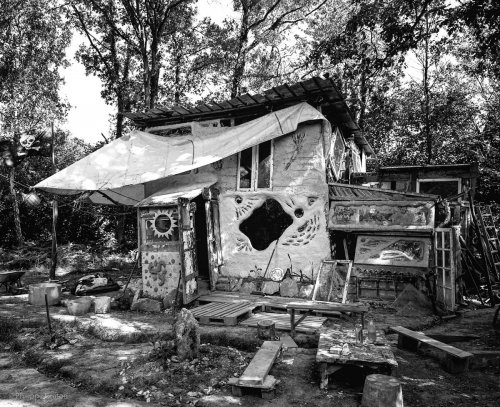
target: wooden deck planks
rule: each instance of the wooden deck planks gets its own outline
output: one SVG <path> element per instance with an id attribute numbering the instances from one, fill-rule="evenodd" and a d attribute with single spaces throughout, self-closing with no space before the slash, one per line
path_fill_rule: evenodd
<path id="1" fill-rule="evenodd" d="M 274 322 L 276 330 L 281 330 L 290 331 L 291 327 L 290 322 L 290 317 L 288 314 L 268 313 L 258 313 L 243 321 L 239 324 L 246 326 L 257 327 L 259 321 L 270 320 Z M 307 316 L 296 329 L 298 332 L 309 333 L 314 333 L 319 330 L 327 318 L 321 317 Z"/>
<path id="2" fill-rule="evenodd" d="M 214 302 L 197 307 L 191 310 L 195 318 L 202 324 L 215 324 L 232 326 L 233 325 L 237 325 L 241 319 L 251 316 L 253 310 L 257 306 L 248 302 L 232 303 L 228 303 Z"/>

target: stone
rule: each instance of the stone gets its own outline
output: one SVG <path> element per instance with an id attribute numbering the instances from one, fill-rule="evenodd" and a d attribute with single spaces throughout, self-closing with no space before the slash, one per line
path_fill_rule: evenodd
<path id="1" fill-rule="evenodd" d="M 129 283 L 127 288 L 129 288 L 134 294 L 138 291 L 143 289 L 143 285 L 142 278 L 134 278 L 136 279 L 131 279 Z"/>
<path id="2" fill-rule="evenodd" d="M 134 311 L 145 312 L 149 312 L 160 313 L 162 310 L 162 304 L 160 301 L 147 298 L 141 298 L 136 301 L 136 302 L 132 304 L 131 310 Z"/>
<path id="3" fill-rule="evenodd" d="M 230 277 L 229 279 L 230 291 L 235 292 L 240 291 L 240 289 L 242 285 L 243 279 Z"/>
<path id="4" fill-rule="evenodd" d="M 283 297 L 297 297 L 299 291 L 297 282 L 292 278 L 287 277 L 289 278 L 284 279 L 280 284 L 280 295 Z"/>
<path id="5" fill-rule="evenodd" d="M 198 353 L 200 345 L 200 332 L 198 323 L 190 311 L 184 308 L 182 308 L 180 312 L 177 314 L 174 325 L 174 333 L 175 337 L 174 340 L 177 356 L 181 361 L 186 360 L 192 360 L 198 357 Z"/>
<path id="6" fill-rule="evenodd" d="M 139 300 L 142 296 L 142 290 L 139 290 L 134 293 L 132 301 L 130 308 L 132 311 L 136 311 L 137 309 L 137 304 Z"/>
<path id="7" fill-rule="evenodd" d="M 256 286 L 255 282 L 249 282 L 247 281 L 242 284 L 240 291 L 241 293 L 250 294 L 255 291 L 256 291 Z"/>
<path id="8" fill-rule="evenodd" d="M 175 289 L 171 291 L 163 298 L 163 305 L 165 309 L 173 307 L 180 304 L 182 301 L 183 296 L 181 292 L 179 290 Z"/>
<path id="9" fill-rule="evenodd" d="M 263 294 L 272 295 L 280 291 L 280 284 L 279 282 L 271 281 L 264 281 L 262 285 L 262 289 L 261 290 Z"/>
<path id="10" fill-rule="evenodd" d="M 308 299 L 312 299 L 313 289 L 314 291 L 314 285 L 312 284 L 306 284 L 308 285 L 303 285 L 300 287 L 298 297 L 301 298 Z"/>

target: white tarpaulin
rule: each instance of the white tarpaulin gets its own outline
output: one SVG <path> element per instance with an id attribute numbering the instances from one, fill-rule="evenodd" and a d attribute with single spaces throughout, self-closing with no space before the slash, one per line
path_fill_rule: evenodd
<path id="1" fill-rule="evenodd" d="M 214 184 L 214 182 L 207 182 L 203 183 L 197 183 L 192 185 L 173 187 L 168 187 L 157 192 L 151 195 L 135 205 L 139 207 L 154 206 L 165 206 L 177 204 L 179 198 L 184 198 L 191 199 L 195 198 L 203 192 L 203 189 L 208 188 Z"/>
<path id="2" fill-rule="evenodd" d="M 102 199 L 104 203 L 112 203 L 105 196 L 121 203 L 134 204 L 145 198 L 143 184 L 148 182 L 184 172 L 210 164 L 250 147 L 295 131 L 301 122 L 323 120 L 328 127 L 328 122 L 320 112 L 305 102 L 294 106 L 270 113 L 262 117 L 234 127 L 204 127 L 191 123 L 192 129 L 191 134 L 170 137 L 160 136 L 136 130 L 127 135 L 115 140 L 61 171 L 35 185 L 35 188 L 58 194 L 74 194 L 86 191 L 102 191 L 105 195 L 93 194 L 93 200 L 97 202 Z"/>

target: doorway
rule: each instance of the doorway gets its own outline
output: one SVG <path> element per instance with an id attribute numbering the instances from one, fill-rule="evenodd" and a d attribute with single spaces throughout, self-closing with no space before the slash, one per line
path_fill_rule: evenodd
<path id="1" fill-rule="evenodd" d="M 210 287 L 210 274 L 208 256 L 207 229 L 207 220 L 205 206 L 205 201 L 201 195 L 200 195 L 192 200 L 196 205 L 194 224 L 195 228 L 196 252 L 196 259 L 198 270 L 198 286 L 200 291 L 208 291 Z"/>

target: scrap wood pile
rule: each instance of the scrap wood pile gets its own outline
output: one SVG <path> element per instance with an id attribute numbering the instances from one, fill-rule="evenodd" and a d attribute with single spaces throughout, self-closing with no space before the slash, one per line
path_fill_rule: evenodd
<path id="1" fill-rule="evenodd" d="M 464 283 L 468 301 L 477 305 L 490 306 L 500 303 L 500 245 L 497 228 L 495 224 L 493 215 L 491 211 L 491 206 L 475 206 L 471 197 L 471 233 L 467 241 L 461 236 L 460 241 L 462 252 L 462 267 L 465 279 Z"/>

